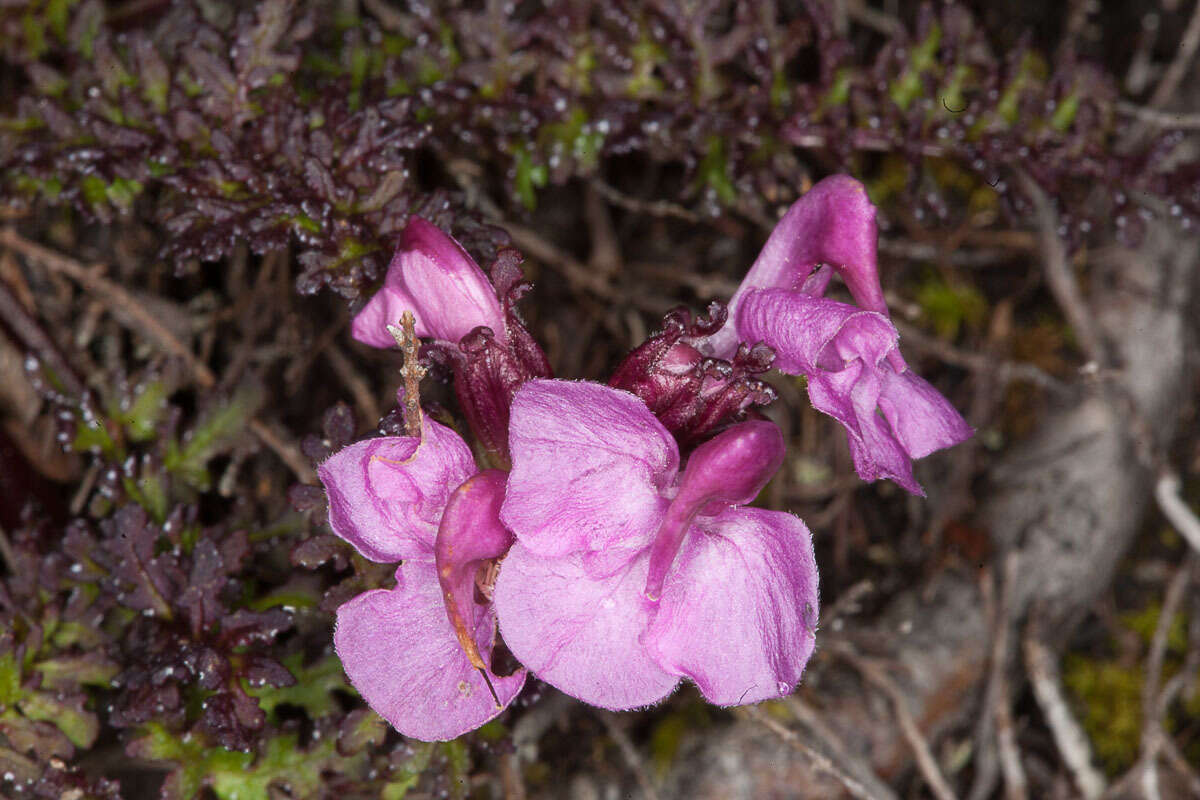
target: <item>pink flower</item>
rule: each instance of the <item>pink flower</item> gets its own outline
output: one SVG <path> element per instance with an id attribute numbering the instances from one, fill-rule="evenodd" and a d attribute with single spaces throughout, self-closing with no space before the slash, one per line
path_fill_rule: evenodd
<path id="1" fill-rule="evenodd" d="M 333 643 L 349 679 L 371 707 L 405 735 L 428 741 L 452 739 L 494 718 L 519 692 L 526 678 L 524 669 L 506 677 L 494 674 L 489 667 L 496 629 L 496 612 L 491 602 L 476 602 L 477 584 L 486 593 L 494 565 L 513 541 L 497 517 L 504 492 L 504 473 L 493 470 L 478 473 L 469 448 L 452 430 L 424 418 L 422 437 L 383 437 L 355 443 L 332 455 L 317 470 L 329 498 L 329 519 L 332 530 L 370 560 L 385 563 L 400 561 L 395 589 L 367 591 L 339 607 Z"/>
<path id="2" fill-rule="evenodd" d="M 502 634 L 513 654 L 541 679 L 586 702 L 615 710 L 654 704 L 672 692 L 682 676 L 694 681 L 708 701 L 722 705 L 752 703 L 791 692 L 813 650 L 817 608 L 817 575 L 810 534 L 794 515 L 745 507 L 780 466 L 785 445 L 773 424 L 761 421 L 742 422 L 695 449 L 682 473 L 676 442 L 640 399 L 626 392 L 591 383 L 537 380 L 526 383 L 514 397 L 509 434 L 514 463 L 500 517 L 518 539 L 503 563 L 494 595 Z"/>
<path id="3" fill-rule="evenodd" d="M 399 247 L 389 266 L 383 286 L 353 320 L 351 330 L 355 339 L 374 347 L 387 348 L 394 346 L 394 340 L 387 330 L 388 325 L 398 325 L 405 310 L 414 314 L 418 336 L 456 343 L 477 327 L 488 327 L 502 344 L 507 341 L 503 314 L 496 292 L 481 269 L 456 241 L 422 218 L 413 216 L 404 230 Z"/>
<path id="4" fill-rule="evenodd" d="M 381 289 L 355 317 L 351 327 L 354 338 L 373 347 L 390 348 L 396 344 L 387 326 L 398 326 L 405 311 L 414 313 L 416 335 L 436 340 L 422 356 L 454 366 L 454 389 L 469 426 L 496 466 L 508 466 L 507 434 L 508 410 L 514 392 L 526 379 L 552 375 L 544 353 L 525 327 L 515 305 L 530 287 L 520 270 L 521 256 L 512 248 L 501 248 L 493 268 L 491 282 L 459 243 L 422 218 L 414 217 L 408 222 Z"/>
<path id="5" fill-rule="evenodd" d="M 856 471 L 866 481 L 888 477 L 910 492 L 924 494 L 913 475 L 911 460 L 968 439 L 974 431 L 939 392 L 909 369 L 898 348 L 899 336 L 888 315 L 877 270 L 875 209 L 860 182 L 843 174 L 824 179 L 793 204 L 776 228 L 730 302 L 730 321 L 703 345 L 710 352 L 724 358 L 740 343 L 764 343 L 776 352 L 775 369 L 807 377 L 810 400 L 817 409 L 834 417 L 845 426 Z M 858 307 L 822 298 L 834 271 L 842 277 Z"/>

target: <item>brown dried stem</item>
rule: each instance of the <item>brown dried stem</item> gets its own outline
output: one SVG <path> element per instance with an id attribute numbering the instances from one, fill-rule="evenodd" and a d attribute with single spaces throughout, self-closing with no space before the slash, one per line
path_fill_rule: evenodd
<path id="1" fill-rule="evenodd" d="M 855 667 L 865 680 L 883 692 L 890 701 L 903 735 L 913 752 L 919 769 L 931 791 L 938 800 L 956 800 L 956 795 L 944 776 L 927 740 L 921 731 L 909 708 L 903 692 L 880 665 L 860 655 L 845 642 L 835 642 L 828 645 L 829 649 Z"/>
<path id="2" fill-rule="evenodd" d="M 390 324 L 386 327 L 403 353 L 403 361 L 401 372 L 404 382 L 403 412 L 406 435 L 420 437 L 422 429 L 419 386 L 421 379 L 426 375 L 426 369 L 420 365 L 418 356 L 420 343 L 415 331 L 415 319 L 411 311 L 405 311 L 402 316 L 400 328 Z"/>
<path id="3" fill-rule="evenodd" d="M 1057 663 L 1049 648 L 1040 640 L 1036 624 L 1032 621 L 1025 636 L 1023 646 L 1026 670 L 1034 690 L 1034 694 L 1055 742 L 1083 797 L 1093 800 L 1104 794 L 1105 782 L 1103 777 L 1093 764 L 1091 749 L 1086 735 L 1070 710 L 1062 689 Z"/>
<path id="4" fill-rule="evenodd" d="M 771 717 L 763 710 L 757 706 L 747 706 L 742 709 L 748 717 L 761 724 L 777 735 L 786 743 L 809 760 L 814 768 L 838 780 L 851 795 L 859 800 L 882 800 L 867 791 L 863 785 L 840 769 L 824 754 L 811 747 L 794 731 Z"/>

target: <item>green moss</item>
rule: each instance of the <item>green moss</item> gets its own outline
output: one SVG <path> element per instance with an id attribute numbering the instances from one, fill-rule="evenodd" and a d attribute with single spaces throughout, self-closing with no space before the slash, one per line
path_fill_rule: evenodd
<path id="1" fill-rule="evenodd" d="M 916 290 L 915 298 L 924 316 L 931 324 L 940 338 L 955 339 L 963 325 L 974 328 L 980 326 L 987 317 L 987 302 L 981 293 L 969 284 L 948 284 L 938 273 L 931 272 Z"/>
<path id="2" fill-rule="evenodd" d="M 1143 679 L 1141 666 L 1125 667 L 1111 661 L 1089 658 L 1073 654 L 1066 657 L 1064 665 L 1064 683 L 1079 701 L 1082 708 L 1081 721 L 1099 758 L 1110 775 L 1115 775 L 1127 768 L 1136 760 L 1139 748 L 1142 713 L 1140 695 Z"/>

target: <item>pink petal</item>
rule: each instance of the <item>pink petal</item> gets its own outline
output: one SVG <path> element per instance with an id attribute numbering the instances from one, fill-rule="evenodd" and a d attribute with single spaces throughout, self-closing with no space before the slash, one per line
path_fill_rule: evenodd
<path id="1" fill-rule="evenodd" d="M 404 311 L 413 311 L 415 316 L 417 303 L 402 285 L 392 286 L 385 284 L 370 300 L 354 318 L 351 323 L 351 334 L 354 339 L 367 345 L 382 349 L 396 347 L 396 341 L 386 328 L 390 325 L 400 326 Z M 418 317 L 415 329 L 418 336 L 429 337 L 431 334 Z"/>
<path id="2" fill-rule="evenodd" d="M 384 287 L 356 317 L 352 324 L 352 334 L 358 340 L 375 347 L 390 347 L 395 343 L 386 329 L 387 324 L 397 325 L 405 309 L 414 312 L 417 335 L 456 342 L 480 325 L 490 328 L 501 344 L 507 341 L 504 319 L 496 292 L 480 268 L 457 242 L 424 219 L 413 217 L 405 228 L 400 245 L 388 269 Z"/>
<path id="3" fill-rule="evenodd" d="M 498 715 L 504 709 L 497 706 L 481 674 L 469 663 L 448 620 L 434 566 L 430 561 L 409 561 L 398 570 L 396 589 L 367 591 L 339 607 L 333 641 L 349 680 L 370 706 L 402 734 L 426 741 L 450 740 L 476 728 Z M 526 672 L 521 670 L 505 678 L 488 673 L 503 707 L 508 705 L 522 689 Z M 475 630 L 477 644 L 486 659 L 490 659 L 495 627 L 495 612 L 483 613 Z"/>
<path id="4" fill-rule="evenodd" d="M 675 569 L 668 579 L 658 612 L 642 640 L 664 670 L 692 679 L 709 702 L 724 706 L 753 703 L 790 694 L 799 680 L 814 649 L 818 602 L 818 577 L 810 533 L 801 520 L 787 513 L 741 507 L 698 521 L 685 542 Z"/>
<path id="5" fill-rule="evenodd" d="M 776 351 L 776 359 L 772 366 L 788 374 L 809 374 L 821 367 L 839 369 L 849 360 L 859 358 L 871 365 L 878 364 L 898 343 L 898 335 L 886 315 L 860 309 L 854 306 L 789 290 L 770 289 L 749 292 L 743 297 L 736 319 L 738 338 L 747 343 L 763 342 Z"/>
<path id="6" fill-rule="evenodd" d="M 909 456 L 919 458 L 970 438 L 974 431 L 945 397 L 926 381 L 910 371 L 899 374 L 884 369 L 884 382 L 878 403 L 893 432 Z"/>
<path id="7" fill-rule="evenodd" d="M 543 555 L 562 555 L 580 550 L 639 549 L 646 545 L 657 528 L 668 502 L 659 494 L 672 483 L 678 470 L 678 449 L 672 437 L 641 400 L 629 393 L 593 383 L 552 380 L 533 380 L 524 384 L 514 397 L 510 418 L 509 441 L 513 464 L 501 517 L 522 544 Z"/>
<path id="8" fill-rule="evenodd" d="M 790 290 L 804 288 L 808 291 L 822 293 L 829 278 L 826 273 L 810 283 L 809 277 L 817 265 L 828 265 L 841 275 L 857 304 L 863 309 L 888 315 L 877 270 L 876 248 L 877 244 L 876 211 L 861 183 L 847 175 L 834 175 L 820 181 L 794 203 L 777 225 L 729 303 L 730 322 L 709 340 L 712 352 L 719 357 L 728 358 L 736 348 L 737 342 L 733 324 L 741 299 L 746 292 L 756 289 L 776 288 Z"/>
<path id="9" fill-rule="evenodd" d="M 810 377 L 808 385 L 810 399 L 816 409 L 835 417 L 845 426 L 856 473 L 866 482 L 882 479 L 890 479 L 911 493 L 924 497 L 924 492 L 914 477 L 911 461 L 885 420 L 877 412 L 883 381 L 881 376 L 891 370 L 888 364 L 873 370 L 859 360 L 838 373 L 819 372 Z M 851 414 L 849 421 L 841 415 Z"/>
<path id="10" fill-rule="evenodd" d="M 504 493 L 506 473 L 492 469 L 477 474 L 458 487 L 449 499 L 442 517 L 435 544 L 435 561 L 448 617 L 468 658 L 476 668 L 487 667 L 471 637 L 477 619 L 486 609 L 475 601 L 477 588 L 477 577 L 490 561 L 503 555 L 513 543 L 513 536 L 499 521 L 498 512 Z"/>
<path id="11" fill-rule="evenodd" d="M 653 612 L 642 596 L 648 561 L 644 554 L 627 564 L 626 568 L 600 580 L 589 576 L 579 555 L 557 558 L 540 557 L 519 543 L 512 548 L 502 564 L 494 595 L 503 639 L 515 657 L 540 679 L 587 703 L 616 711 L 654 704 L 672 692 L 678 680 L 658 667 L 638 640 Z"/>
<path id="12" fill-rule="evenodd" d="M 318 473 L 329 498 L 329 521 L 333 532 L 351 544 L 366 558 L 383 563 L 391 563 L 414 557 L 432 557 L 434 541 L 444 506 L 453 490 L 477 471 L 471 452 L 463 440 L 451 429 L 425 418 L 422 441 L 412 437 L 384 437 L 357 442 L 335 453 L 319 466 Z"/>
<path id="13" fill-rule="evenodd" d="M 711 506 L 724 507 L 751 502 L 781 466 L 785 453 L 785 445 L 779 428 L 772 422 L 764 420 L 749 420 L 734 425 L 697 447 L 690 456 L 674 497 L 652 544 L 649 571 L 645 594 L 654 601 L 660 597 L 665 577 L 695 516 L 704 508 L 707 515 L 718 512 L 706 509 Z"/>
<path id="14" fill-rule="evenodd" d="M 846 429 L 857 474 L 866 482 L 888 477 L 913 494 L 924 495 L 913 475 L 909 454 L 889 425 L 892 418 L 879 416 L 886 376 L 895 376 L 891 356 L 897 352 L 898 333 L 885 316 L 831 300 L 810 296 L 798 291 L 774 289 L 748 292 L 742 301 L 737 320 L 739 336 L 747 342 L 763 341 L 776 351 L 775 367 L 786 373 L 807 376 L 809 397 L 815 408 L 837 419 Z M 899 419 L 912 428 L 923 423 L 907 418 L 910 413 L 924 414 L 920 409 L 904 410 L 892 405 Z M 893 390 L 898 398 L 912 395 L 903 381 Z"/>

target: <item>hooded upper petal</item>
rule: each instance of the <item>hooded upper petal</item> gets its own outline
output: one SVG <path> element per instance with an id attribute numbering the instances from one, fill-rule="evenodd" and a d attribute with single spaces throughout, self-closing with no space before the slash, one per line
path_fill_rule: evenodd
<path id="1" fill-rule="evenodd" d="M 879 399 L 879 406 L 896 437 L 910 457 L 919 458 L 966 440 L 973 434 L 973 430 L 945 397 L 926 381 L 910 371 L 898 374 L 888 370 L 883 373 L 884 380 Z"/>
<path id="2" fill-rule="evenodd" d="M 789 694 L 797 683 L 814 649 L 818 602 L 818 577 L 811 537 L 802 521 L 787 513 L 750 508 L 734 508 L 714 517 L 700 517 L 686 540 L 659 602 L 659 608 L 642 640 L 663 670 L 692 679 L 708 702 L 725 706 L 752 703 Z"/>
<path id="3" fill-rule="evenodd" d="M 580 554 L 543 558 L 518 542 L 504 559 L 495 589 L 495 605 L 499 616 L 501 635 L 514 656 L 540 679 L 589 704 L 618 711 L 654 704 L 672 692 L 679 678 L 660 669 L 638 639 L 651 619 L 653 607 L 642 595 L 649 557 L 643 554 L 627 562 L 623 568 L 603 578 L 591 578 Z"/>
<path id="4" fill-rule="evenodd" d="M 735 350 L 738 341 L 733 322 L 743 295 L 752 290 L 769 288 L 800 289 L 819 294 L 827 283 L 828 273 L 819 280 L 809 283 L 811 272 L 819 265 L 827 265 L 840 274 L 858 305 L 863 309 L 888 314 L 877 270 L 877 239 L 876 212 L 862 184 L 848 175 L 834 175 L 819 182 L 795 202 L 775 227 L 759 255 L 729 302 L 730 322 L 708 341 L 712 353 L 725 359 Z"/>
<path id="5" fill-rule="evenodd" d="M 545 555 L 562 555 L 583 550 L 639 549 L 650 542 L 668 502 L 660 494 L 674 481 L 679 465 L 678 449 L 671 435 L 635 395 L 598 384 L 557 380 L 530 380 L 513 397 L 508 440 L 513 462 L 501 518 L 526 548 Z"/>
<path id="6" fill-rule="evenodd" d="M 434 541 L 443 510 L 452 492 L 477 471 L 470 449 L 454 431 L 425 417 L 423 421 L 423 437 L 383 437 L 357 442 L 335 453 L 318 467 L 318 475 L 327 492 L 329 503 L 329 521 L 333 532 L 351 544 L 366 558 L 383 563 L 390 563 L 413 557 L 432 557 Z"/>
<path id="7" fill-rule="evenodd" d="M 898 333 L 886 316 L 797 291 L 772 289 L 746 292 L 738 309 L 737 333 L 744 341 L 765 343 L 776 351 L 776 366 L 786 373 L 806 375 L 810 400 L 817 409 L 834 417 L 846 428 L 857 473 L 867 482 L 888 477 L 913 494 L 924 494 L 913 475 L 910 461 L 968 438 L 973 431 L 943 396 L 908 369 L 896 372 Z"/>
<path id="8" fill-rule="evenodd" d="M 498 715 L 518 694 L 527 676 L 523 669 L 505 678 L 488 673 L 501 705 L 497 706 L 481 674 L 471 665 L 448 620 L 433 561 L 413 560 L 397 569 L 397 586 L 391 590 L 372 590 L 356 597 L 339 607 L 333 643 L 350 681 L 370 706 L 404 735 L 427 741 L 447 741 L 474 729 Z M 476 643 L 485 660 L 490 659 L 495 631 L 495 612 L 489 608 L 481 614 L 474 632 Z"/>
<path id="9" fill-rule="evenodd" d="M 501 305 L 491 284 L 476 263 L 456 241 L 422 218 L 412 217 L 403 232 L 400 245 L 388 269 L 383 287 L 356 316 L 351 325 L 352 335 L 361 342 L 378 347 L 391 347 L 395 343 L 387 330 L 387 324 L 398 325 L 403 311 L 411 311 L 415 318 L 417 335 L 455 342 L 479 326 L 489 327 L 500 342 L 505 342 L 507 337 Z"/>

